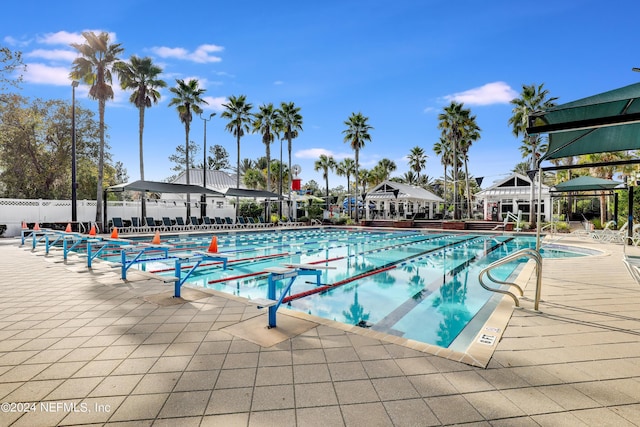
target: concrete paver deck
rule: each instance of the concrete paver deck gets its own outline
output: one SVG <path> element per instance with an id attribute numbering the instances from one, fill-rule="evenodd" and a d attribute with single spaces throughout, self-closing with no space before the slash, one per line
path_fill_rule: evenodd
<path id="1" fill-rule="evenodd" d="M 543 286 L 540 313 L 533 312 L 531 301 L 522 301 L 525 308 L 515 310 L 486 370 L 318 322 L 306 326 L 267 348 L 242 337 L 241 322 L 265 314 L 236 298 L 196 292 L 182 304 L 165 304 L 151 296 L 171 290 L 165 283 L 141 275 L 124 284 L 115 271 L 98 262 L 90 272 L 79 258 L 63 263 L 61 255 L 18 247 L 19 242 L 5 238 L 0 245 L 0 370 L 0 426 L 100 425 L 269 426 L 418 426 L 443 425 L 640 426 L 640 288 L 622 263 L 622 246 L 566 237 L 561 243 L 588 246 L 604 251 L 603 255 L 566 259 L 545 259 L 543 266 Z M 530 278 L 525 296 L 532 299 L 535 280 Z"/>

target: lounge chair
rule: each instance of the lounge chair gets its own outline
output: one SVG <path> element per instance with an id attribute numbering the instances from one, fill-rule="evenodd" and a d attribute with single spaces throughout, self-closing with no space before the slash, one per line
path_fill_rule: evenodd
<path id="1" fill-rule="evenodd" d="M 247 217 L 249 227 L 254 228 L 262 228 L 265 226 L 259 222 L 259 221 L 252 217 Z"/>
<path id="2" fill-rule="evenodd" d="M 227 217 L 224 218 L 224 222 L 225 221 L 228 228 L 232 228 L 235 227 L 236 224 L 234 222 L 231 218 L 227 216 Z"/>
<path id="3" fill-rule="evenodd" d="M 193 230 L 202 230 L 204 229 L 203 225 L 201 225 L 197 217 L 195 216 L 190 216 L 190 224 Z"/>
<path id="4" fill-rule="evenodd" d="M 258 218 L 259 222 L 265 226 L 263 227 L 270 227 L 274 225 L 273 223 L 265 221 L 265 219 L 261 216 L 259 217 Z"/>
<path id="5" fill-rule="evenodd" d="M 112 220 L 112 224 L 111 231 L 113 231 L 113 228 L 117 228 L 119 233 L 130 233 L 131 231 L 131 227 L 129 226 L 125 226 L 123 221 L 121 217 L 113 217 Z"/>
<path id="6" fill-rule="evenodd" d="M 239 228 L 245 228 L 247 227 L 247 223 L 245 222 L 244 217 L 240 217 L 242 216 L 238 217 L 237 216 L 236 226 Z"/>
<path id="7" fill-rule="evenodd" d="M 146 227 L 142 225 L 141 219 L 138 217 L 131 217 L 131 227 L 132 231 L 139 232 L 143 232 L 148 231 Z"/>
<path id="8" fill-rule="evenodd" d="M 177 216 L 179 217 L 176 217 L 176 223 L 175 227 L 180 230 L 183 231 L 184 231 L 188 230 L 192 228 L 191 226 L 186 224 L 181 216 Z"/>
<path id="9" fill-rule="evenodd" d="M 217 216 L 214 219 L 216 224 L 218 228 L 222 229 L 223 228 L 229 228 L 229 226 L 226 222 L 226 221 L 221 218 Z"/>
<path id="10" fill-rule="evenodd" d="M 158 227 L 156 226 L 155 219 L 152 217 L 145 217 L 145 221 L 146 227 L 149 232 L 155 232 Z"/>
<path id="11" fill-rule="evenodd" d="M 215 220 L 213 221 L 207 216 L 205 216 L 201 219 L 203 219 L 203 224 L 206 229 L 214 229 L 219 228 L 215 222 Z"/>

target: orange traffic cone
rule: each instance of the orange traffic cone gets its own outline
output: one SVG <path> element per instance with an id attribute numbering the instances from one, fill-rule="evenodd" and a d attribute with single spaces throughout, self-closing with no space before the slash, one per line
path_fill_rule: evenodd
<path id="1" fill-rule="evenodd" d="M 208 252 L 212 253 L 216 253 L 218 252 L 217 237 L 215 236 L 213 236 L 209 247 L 208 250 Z"/>
<path id="2" fill-rule="evenodd" d="M 69 222 L 66 227 L 65 232 L 72 232 L 71 224 Z"/>
<path id="3" fill-rule="evenodd" d="M 24 229 L 28 229 L 28 227 L 26 221 L 22 221 L 22 223 L 21 228 Z"/>
<path id="4" fill-rule="evenodd" d="M 116 239 L 118 239 L 119 238 L 118 231 L 117 227 L 114 227 L 111 234 L 111 238 Z"/>
<path id="5" fill-rule="evenodd" d="M 39 223 L 36 222 L 33 228 L 34 231 L 38 231 L 40 230 Z"/>
<path id="6" fill-rule="evenodd" d="M 160 244 L 161 242 L 160 238 L 160 234 L 157 230 L 152 240 L 152 244 Z"/>
<path id="7" fill-rule="evenodd" d="M 90 230 L 89 232 L 89 236 L 95 236 L 96 234 L 96 229 L 95 225 L 92 225 Z"/>

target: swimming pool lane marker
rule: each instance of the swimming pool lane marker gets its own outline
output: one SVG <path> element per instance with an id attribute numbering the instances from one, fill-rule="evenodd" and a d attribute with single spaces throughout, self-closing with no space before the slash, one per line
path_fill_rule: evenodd
<path id="1" fill-rule="evenodd" d="M 416 255 L 412 255 L 406 258 L 388 263 L 385 265 L 349 278 L 331 284 L 327 284 L 285 297 L 283 301 L 284 303 L 311 295 L 319 293 L 323 293 L 359 279 L 365 278 L 377 274 L 393 269 L 397 268 L 399 264 L 408 259 L 431 252 L 436 251 L 443 247 L 438 248 L 431 248 Z M 467 240 L 477 239 L 479 237 L 475 235 L 467 239 L 462 239 L 458 241 L 449 243 L 445 246 L 455 245 L 464 241 Z"/>

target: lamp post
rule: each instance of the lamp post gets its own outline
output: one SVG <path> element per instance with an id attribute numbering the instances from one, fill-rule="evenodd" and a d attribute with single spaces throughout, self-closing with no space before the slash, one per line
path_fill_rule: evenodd
<path id="1" fill-rule="evenodd" d="M 283 177 L 282 150 L 282 139 L 280 139 L 280 154 L 279 177 L 279 208 L 278 213 L 279 217 L 278 220 L 282 219 L 283 203 Z"/>
<path id="2" fill-rule="evenodd" d="M 206 119 L 200 115 L 200 117 L 204 123 L 204 141 L 203 172 L 203 188 L 206 189 L 206 184 L 207 162 L 207 151 L 206 134 L 207 122 L 211 120 L 216 114 L 215 112 L 210 114 L 208 119 Z M 206 216 L 206 207 L 207 209 L 206 200 L 206 195 L 204 192 L 201 197 L 201 217 Z"/>
<path id="3" fill-rule="evenodd" d="M 76 170 L 76 136 L 75 113 L 75 88 L 80 84 L 75 79 L 72 83 L 72 151 L 71 155 L 72 159 L 71 170 L 72 192 L 72 222 L 77 222 L 77 193 Z"/>

